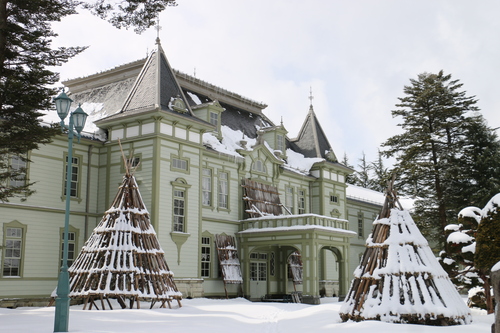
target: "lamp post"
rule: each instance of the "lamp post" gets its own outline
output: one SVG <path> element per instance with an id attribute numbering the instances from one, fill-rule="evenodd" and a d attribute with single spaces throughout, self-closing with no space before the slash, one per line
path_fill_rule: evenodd
<path id="1" fill-rule="evenodd" d="M 64 120 L 68 114 L 72 101 L 64 91 L 58 97 L 54 98 L 57 112 L 61 120 L 61 127 L 68 129 L 68 147 L 66 177 L 66 189 L 65 194 L 66 198 L 65 217 L 63 241 L 63 258 L 57 285 L 57 296 L 55 304 L 55 311 L 54 332 L 68 332 L 70 299 L 69 298 L 69 278 L 67 260 L 68 262 L 68 240 L 71 186 L 73 145 L 74 129 L 79 140 L 80 133 L 83 129 L 88 115 L 82 110 L 80 106 L 74 111 L 70 113 L 69 122 L 68 126 L 64 125 Z"/>

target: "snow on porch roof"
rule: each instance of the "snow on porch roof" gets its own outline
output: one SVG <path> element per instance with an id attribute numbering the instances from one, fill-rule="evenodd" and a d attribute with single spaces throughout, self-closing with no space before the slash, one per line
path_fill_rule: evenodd
<path id="1" fill-rule="evenodd" d="M 247 229 L 243 231 L 237 232 L 240 234 L 253 233 L 260 232 L 258 233 L 264 232 L 262 233 L 269 232 L 278 232 L 276 231 L 285 232 L 297 231 L 310 230 L 320 230 L 344 234 L 348 236 L 354 236 L 358 234 L 354 231 L 338 228 L 330 227 L 315 225 L 297 225 L 295 226 L 274 227 L 260 228 L 253 228 Z M 269 218 L 268 216 L 264 218 Z"/>

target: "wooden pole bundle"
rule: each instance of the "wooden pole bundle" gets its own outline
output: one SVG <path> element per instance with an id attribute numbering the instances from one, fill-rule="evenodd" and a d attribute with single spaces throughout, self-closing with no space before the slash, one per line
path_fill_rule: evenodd
<path id="1" fill-rule="evenodd" d="M 343 321 L 379 320 L 387 322 L 438 325 L 446 325 L 467 324 L 471 322 L 471 314 L 447 275 L 434 256 L 427 242 L 418 229 L 408 212 L 402 209 L 393 186 L 393 179 L 386 192 L 386 199 L 379 216 L 374 223 L 373 231 L 366 241 L 366 248 L 360 264 L 354 273 L 354 280 L 340 311 L 340 315 Z"/>
<path id="2" fill-rule="evenodd" d="M 243 194 L 243 198 L 246 204 L 246 211 L 250 216 L 251 218 L 260 217 L 263 215 L 276 215 L 274 216 L 282 215 L 282 206 L 277 188 L 273 186 L 264 184 L 248 179 L 242 179 Z"/>
<path id="3" fill-rule="evenodd" d="M 228 292 L 227 294 L 226 284 L 238 284 L 242 285 L 243 281 L 240 264 L 237 252 L 236 242 L 233 236 L 225 235 L 215 235 L 215 242 L 217 249 L 218 256 L 220 267 L 222 273 L 226 298 L 228 298 Z"/>
<path id="4" fill-rule="evenodd" d="M 139 309 L 141 300 L 147 300 L 151 302 L 151 308 L 158 300 L 163 308 L 167 302 L 170 308 L 172 299 L 176 299 L 180 307 L 182 295 L 177 289 L 173 277 L 173 273 L 169 269 L 162 249 L 150 221 L 150 216 L 141 197 L 135 178 L 131 172 L 131 165 L 124 158 L 126 173 L 116 196 L 111 206 L 105 213 L 102 219 L 86 242 L 78 256 L 69 269 L 70 279 L 70 297 L 84 299 L 84 310 L 89 304 L 89 310 L 93 307 L 100 309 L 95 301 L 100 301 L 101 308 L 105 309 L 105 299 L 111 310 L 110 298 L 116 299 L 122 308 L 127 308 L 127 298 L 131 309 L 135 304 Z"/>

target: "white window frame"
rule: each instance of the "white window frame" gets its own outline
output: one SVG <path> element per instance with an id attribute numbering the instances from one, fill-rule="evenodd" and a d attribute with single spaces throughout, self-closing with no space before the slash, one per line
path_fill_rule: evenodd
<path id="1" fill-rule="evenodd" d="M 212 204 L 212 169 L 207 168 L 203 168 L 202 171 L 202 204 L 205 206 L 211 206 Z"/>
<path id="2" fill-rule="evenodd" d="M 219 123 L 219 116 L 217 112 L 214 112 L 210 111 L 209 114 L 209 122 L 217 128 Z"/>
<path id="3" fill-rule="evenodd" d="M 298 193 L 298 214 L 305 214 L 305 190 L 303 190 L 299 189 L 297 193 Z"/>
<path id="4" fill-rule="evenodd" d="M 71 174 L 70 197 L 73 198 L 78 198 L 79 196 L 80 184 L 81 156 L 72 156 Z M 65 161 L 64 165 L 64 169 L 63 196 L 66 196 L 66 183 L 68 178 L 67 171 L 68 155 L 65 155 L 64 159 Z"/>
<path id="5" fill-rule="evenodd" d="M 173 231 L 178 232 L 186 232 L 186 191 L 183 189 L 173 189 L 173 196 L 174 197 L 173 204 Z"/>
<path id="6" fill-rule="evenodd" d="M 219 172 L 218 179 L 218 207 L 224 209 L 228 209 L 229 207 L 229 199 L 228 201 L 229 193 L 228 194 L 229 186 L 229 173 L 227 172 Z"/>
<path id="7" fill-rule="evenodd" d="M 27 161 L 25 160 L 23 161 L 21 157 L 17 155 L 12 155 L 10 158 L 10 167 L 12 172 L 19 172 L 19 176 L 14 179 L 9 179 L 9 186 L 12 187 L 21 187 L 26 185 L 27 173 Z M 20 170 L 24 168 L 24 172 L 20 172 Z"/>
<path id="8" fill-rule="evenodd" d="M 293 187 L 287 186 L 285 188 L 285 205 L 292 215 L 294 212 L 294 191 Z"/>
<path id="9" fill-rule="evenodd" d="M 212 256 L 211 239 L 210 237 L 202 236 L 201 239 L 201 254 L 200 273 L 202 278 L 210 278 L 211 274 L 211 258 Z"/>
<path id="10" fill-rule="evenodd" d="M 282 152 L 284 152 L 285 147 L 284 142 L 284 136 L 280 134 L 277 134 L 277 149 L 281 151 Z"/>

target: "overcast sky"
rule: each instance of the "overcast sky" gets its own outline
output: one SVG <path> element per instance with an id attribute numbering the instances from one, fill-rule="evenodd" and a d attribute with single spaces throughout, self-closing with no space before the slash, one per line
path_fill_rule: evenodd
<path id="1" fill-rule="evenodd" d="M 290 138 L 296 137 L 309 108 L 309 94 L 312 87 L 314 109 L 339 159 L 346 153 L 351 164 L 357 164 L 364 150 L 369 160 L 374 160 L 381 143 L 399 131 L 398 119 L 392 119 L 391 111 L 411 79 L 423 72 L 435 73 L 441 70 L 462 82 L 468 95 L 475 95 L 479 100 L 478 105 L 491 127 L 500 127 L 500 101 L 498 97 L 498 63 L 500 59 L 500 2 L 492 0 L 471 1 L 453 0 L 384 1 L 368 0 L 178 0 L 178 7 L 168 7 L 160 16 L 161 42 L 172 67 L 223 88 L 268 105 L 264 112 L 277 125 L 282 117 Z M 157 32 L 152 28 L 139 36 L 131 30 L 119 30 L 82 10 L 80 14 L 69 17 L 53 27 L 60 35 L 54 42 L 55 46 L 89 45 L 89 49 L 60 68 L 62 80 L 85 76 L 143 58 L 153 49 Z"/>

